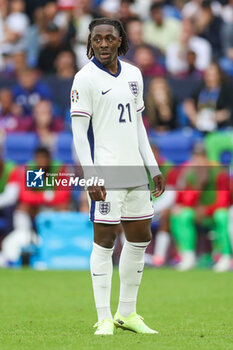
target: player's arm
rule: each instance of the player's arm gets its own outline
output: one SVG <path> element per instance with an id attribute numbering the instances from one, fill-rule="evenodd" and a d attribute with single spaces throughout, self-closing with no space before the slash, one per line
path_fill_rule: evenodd
<path id="1" fill-rule="evenodd" d="M 18 184 L 10 183 L 11 184 L 7 184 L 4 191 L 0 194 L 0 208 L 3 208 L 16 204 L 17 200 L 18 200 L 19 188 Z"/>
<path id="2" fill-rule="evenodd" d="M 18 174 L 19 170 L 16 166 L 12 172 L 11 173 L 8 182 L 5 187 L 3 192 L 0 195 L 0 209 L 16 204 L 18 200 L 19 196 L 19 187 Z"/>
<path id="3" fill-rule="evenodd" d="M 155 186 L 155 190 L 153 191 L 152 192 L 155 197 L 158 197 L 164 192 L 165 188 L 165 181 L 159 169 L 158 163 L 157 162 L 152 151 L 143 122 L 141 114 L 141 112 L 139 116 L 138 114 L 138 124 L 137 122 L 138 132 L 139 150 L 142 157 L 145 165 L 148 169 L 153 180 Z"/>
<path id="4" fill-rule="evenodd" d="M 74 116 L 71 118 L 72 122 L 72 127 L 73 137 L 75 148 L 77 154 L 82 167 L 85 165 L 88 169 L 93 169 L 93 174 L 90 175 L 95 175 L 94 165 L 92 160 L 91 151 L 87 135 L 90 121 L 90 119 L 86 117 L 80 116 Z M 104 186 L 89 186 L 88 191 L 91 199 L 95 201 L 104 201 L 106 197 L 106 191 Z"/>
<path id="5" fill-rule="evenodd" d="M 92 98 L 94 91 L 91 82 L 90 75 L 86 73 L 79 72 L 75 75 L 71 90 L 71 111 L 72 127 L 74 143 L 77 154 L 80 162 L 85 174 L 85 178 L 89 178 L 93 175 L 96 176 L 96 174 L 91 154 L 91 151 L 88 139 L 88 130 L 90 122 L 90 119 L 93 113 L 93 103 Z M 88 190 L 91 200 L 97 201 L 104 200 L 106 195 L 105 187 L 95 186 L 89 186 Z"/>

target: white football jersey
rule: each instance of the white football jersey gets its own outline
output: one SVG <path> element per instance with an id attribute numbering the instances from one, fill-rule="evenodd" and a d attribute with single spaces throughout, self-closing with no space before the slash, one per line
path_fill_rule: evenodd
<path id="1" fill-rule="evenodd" d="M 106 69 L 95 58 L 87 64 L 75 75 L 71 91 L 71 117 L 85 117 L 90 118 L 90 127 L 92 128 L 94 139 L 90 141 L 90 145 L 93 150 L 93 161 L 96 166 L 136 166 L 140 168 L 135 175 L 135 181 L 132 181 L 134 185 L 139 185 L 148 183 L 148 179 L 144 168 L 144 164 L 139 150 L 137 126 L 138 119 L 142 115 L 137 113 L 144 109 L 143 94 L 143 82 L 140 70 L 136 67 L 123 61 L 118 61 L 118 71 L 116 75 L 112 74 Z"/>

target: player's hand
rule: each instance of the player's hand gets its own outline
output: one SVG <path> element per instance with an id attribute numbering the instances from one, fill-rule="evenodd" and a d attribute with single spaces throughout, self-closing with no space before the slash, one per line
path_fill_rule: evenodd
<path id="1" fill-rule="evenodd" d="M 160 174 L 156 176 L 153 179 L 154 184 L 155 188 L 152 192 L 153 196 L 156 198 L 158 197 L 164 192 L 165 188 L 165 181 L 164 177 Z"/>
<path id="2" fill-rule="evenodd" d="M 89 186 L 88 188 L 88 192 L 90 196 L 91 200 L 96 201 L 105 201 L 106 197 L 106 190 L 104 186 Z"/>

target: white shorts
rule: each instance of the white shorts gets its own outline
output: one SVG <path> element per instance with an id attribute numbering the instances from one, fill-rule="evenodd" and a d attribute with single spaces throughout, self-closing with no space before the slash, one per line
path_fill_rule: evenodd
<path id="1" fill-rule="evenodd" d="M 90 220 L 95 223 L 118 224 L 122 221 L 142 220 L 152 218 L 154 214 L 154 210 L 151 197 L 150 190 L 148 189 L 145 190 L 145 185 L 143 186 L 134 188 L 118 190 L 107 190 L 106 201 L 92 201 L 88 194 L 88 200 L 90 208 Z"/>

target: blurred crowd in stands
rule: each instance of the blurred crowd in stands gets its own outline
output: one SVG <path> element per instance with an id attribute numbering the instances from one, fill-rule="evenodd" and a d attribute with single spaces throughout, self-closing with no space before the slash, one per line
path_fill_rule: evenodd
<path id="1" fill-rule="evenodd" d="M 143 117 L 152 145 L 166 176 L 168 190 L 155 204 L 156 215 L 152 227 L 155 237 L 149 248 L 146 262 L 150 265 L 161 266 L 167 263 L 177 264 L 178 270 L 186 270 L 198 265 L 214 266 L 215 271 L 225 271 L 232 268 L 232 240 L 233 217 L 231 209 L 233 193 L 229 169 L 220 167 L 220 163 L 230 166 L 233 162 L 233 0 L 34 0 L 0 0 L 0 142 L 1 146 L 0 167 L 0 237 L 2 249 L 0 265 L 5 266 L 17 260 L 23 247 L 37 240 L 33 225 L 33 219 L 40 210 L 78 210 L 86 212 L 88 208 L 84 191 L 78 196 L 66 191 L 25 191 L 24 176 L 25 168 L 6 155 L 7 139 L 10 134 L 20 133 L 24 135 L 35 134 L 40 142 L 30 163 L 50 169 L 49 166 L 64 167 L 53 157 L 60 133 L 70 133 L 69 96 L 72 80 L 76 72 L 87 63 L 86 44 L 89 23 L 93 18 L 105 16 L 121 20 L 128 35 L 130 47 L 128 53 L 121 58 L 139 67 L 143 73 L 145 107 Z M 177 164 L 172 157 L 165 157 L 156 141 L 161 135 L 168 135 L 166 140 L 178 130 L 195 133 L 196 138 L 189 156 L 184 162 L 187 167 L 177 169 Z M 207 149 L 208 138 L 211 133 L 225 135 L 222 140 L 231 139 L 217 159 L 209 156 L 215 144 Z M 182 142 L 182 134 L 176 143 Z M 164 164 L 169 164 L 168 171 Z"/>

